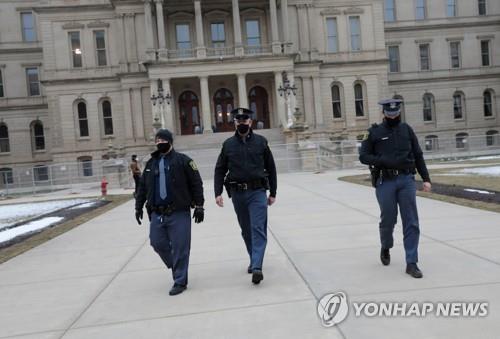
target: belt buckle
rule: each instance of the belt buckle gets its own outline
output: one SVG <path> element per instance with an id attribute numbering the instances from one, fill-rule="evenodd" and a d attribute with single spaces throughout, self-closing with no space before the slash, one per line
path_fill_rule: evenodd
<path id="1" fill-rule="evenodd" d="M 247 183 L 239 183 L 238 186 L 239 189 L 242 190 L 247 190 L 248 188 L 248 187 Z"/>

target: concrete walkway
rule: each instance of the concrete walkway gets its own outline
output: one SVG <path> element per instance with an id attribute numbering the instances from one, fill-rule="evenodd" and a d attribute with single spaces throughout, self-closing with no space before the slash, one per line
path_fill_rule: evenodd
<path id="1" fill-rule="evenodd" d="M 497 338 L 500 331 L 500 214 L 419 198 L 421 229 L 420 263 L 425 278 L 418 280 L 405 275 L 401 228 L 397 225 L 391 266 L 384 267 L 379 263 L 378 208 L 372 188 L 337 181 L 338 176 L 352 173 L 331 172 L 323 174 L 289 174 L 279 176 L 278 202 L 270 210 L 269 241 L 264 270 L 265 279 L 261 285 L 253 286 L 246 271 L 248 260 L 230 200 L 225 200 L 226 206 L 222 209 L 214 205 L 211 182 L 206 182 L 206 222 L 193 225 L 193 234 L 189 289 L 180 296 L 168 297 L 172 277 L 148 244 L 147 227 L 135 224 L 132 201 L 121 206 L 0 266 L 0 338 L 46 339 L 131 338 L 349 338 Z M 489 316 L 485 318 L 440 318 L 430 315 L 424 318 L 379 318 L 355 317 L 353 309 L 344 322 L 333 328 L 323 328 L 316 314 L 316 300 L 325 294 L 344 290 L 351 301 L 395 301 L 399 302 L 460 301 L 489 301 Z"/>

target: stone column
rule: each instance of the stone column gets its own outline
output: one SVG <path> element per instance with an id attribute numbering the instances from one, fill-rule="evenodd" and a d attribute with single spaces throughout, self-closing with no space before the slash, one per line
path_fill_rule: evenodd
<path id="1" fill-rule="evenodd" d="M 244 50 L 242 42 L 241 24 L 240 19 L 240 13 L 238 0 L 232 0 L 233 23 L 234 35 L 235 51 L 235 55 L 238 56 L 243 56 L 244 54 Z"/>
<path id="2" fill-rule="evenodd" d="M 123 104 L 123 117 L 125 129 L 126 144 L 127 146 L 133 143 L 136 139 L 135 134 L 133 114 L 132 107 L 131 93 L 131 89 L 126 88 L 121 91 Z"/>
<path id="3" fill-rule="evenodd" d="M 204 134 L 208 134 L 213 132 L 212 129 L 212 115 L 211 110 L 209 90 L 208 81 L 208 76 L 200 76 L 201 99 L 202 109 L 203 131 Z"/>
<path id="4" fill-rule="evenodd" d="M 166 99 L 163 105 L 163 118 L 162 120 L 164 123 L 163 127 L 169 129 L 172 133 L 176 134 L 176 130 L 175 119 L 173 111 L 173 98 L 171 98 L 169 103 Z M 172 97 L 171 87 L 169 78 L 162 78 L 162 82 L 163 92 L 164 95 L 170 94 Z"/>
<path id="5" fill-rule="evenodd" d="M 144 123 L 145 119 L 143 105 L 143 100 L 141 90 L 141 88 L 133 88 L 131 93 L 132 101 L 132 110 L 133 124 L 135 128 L 135 137 L 139 140 L 146 140 L 148 137 L 145 132 L 145 128 Z M 153 128 L 149 125 L 146 129 L 149 131 Z M 148 97 L 144 100 L 148 100 L 150 105 L 151 103 L 150 98 Z M 153 115 L 154 118 L 154 112 Z"/>
<path id="6" fill-rule="evenodd" d="M 322 98 L 321 87 L 321 83 L 319 75 L 313 75 L 313 97 L 315 98 L 314 102 L 316 118 L 316 127 L 324 125 L 324 118 L 322 110 L 322 100 L 319 98 Z"/>
<path id="7" fill-rule="evenodd" d="M 197 58 L 205 58 L 206 56 L 206 48 L 204 44 L 204 37 L 203 22 L 202 17 L 201 4 L 199 0 L 195 0 L 194 4 L 195 10 L 195 17 L 196 33 L 197 45 L 196 50 Z"/>
<path id="8" fill-rule="evenodd" d="M 315 127 L 315 115 L 314 106 L 313 99 L 315 98 L 313 94 L 313 86 L 312 81 L 310 76 L 303 76 L 302 79 L 302 95 L 304 103 L 303 102 L 304 111 L 303 113 L 305 118 L 305 122 L 311 127 Z"/>
<path id="9" fill-rule="evenodd" d="M 275 98 L 276 111 L 283 129 L 287 129 L 287 125 L 286 110 L 284 97 L 280 96 L 280 93 L 278 92 L 278 88 L 283 85 L 282 72 L 283 71 L 276 71 L 278 72 L 274 72 L 275 78 Z"/>
<path id="10" fill-rule="evenodd" d="M 118 14 L 119 22 L 120 20 L 121 40 L 121 51 L 120 49 L 121 54 L 119 63 L 120 65 L 120 71 L 124 73 L 129 72 L 128 65 L 127 48 L 126 33 L 125 18 L 125 14 Z"/>
<path id="11" fill-rule="evenodd" d="M 149 61 L 150 60 L 155 60 L 154 46 L 153 39 L 153 22 L 152 15 L 151 0 L 144 0 L 145 23 L 146 47 L 146 55 Z"/>
<path id="12" fill-rule="evenodd" d="M 271 22 L 272 44 L 272 50 L 273 54 L 280 54 L 281 52 L 281 45 L 279 39 L 278 22 L 277 15 L 277 11 L 276 0 L 269 0 L 270 10 Z"/>
<path id="13" fill-rule="evenodd" d="M 301 61 L 306 61 L 310 59 L 308 55 L 309 51 L 309 36 L 308 21 L 307 10 L 306 5 L 302 4 L 297 5 L 298 15 L 299 21 L 298 19 L 299 37 L 299 49 L 301 56 Z"/>
<path id="14" fill-rule="evenodd" d="M 157 21 L 159 49 L 162 50 L 166 49 L 166 44 L 165 25 L 163 9 L 163 0 L 155 0 L 156 6 L 156 13 Z"/>
<path id="15" fill-rule="evenodd" d="M 246 74 L 239 74 L 237 75 L 238 79 L 238 91 L 239 103 L 239 107 L 248 108 L 248 100 L 246 82 Z"/>
<path id="16" fill-rule="evenodd" d="M 285 44 L 289 42 L 289 26 L 288 21 L 289 23 L 288 12 L 288 0 L 281 0 L 281 13 L 282 21 L 283 37 L 283 41 Z"/>

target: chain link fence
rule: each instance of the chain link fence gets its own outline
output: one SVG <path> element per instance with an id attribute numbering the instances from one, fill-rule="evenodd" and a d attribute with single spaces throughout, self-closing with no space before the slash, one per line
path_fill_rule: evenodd
<path id="1" fill-rule="evenodd" d="M 93 160 L 89 158 L 78 162 L 68 163 L 47 164 L 34 166 L 23 166 L 19 165 L 0 168 L 0 195 L 34 194 L 66 189 L 78 191 L 85 189 L 91 189 L 100 190 L 100 183 L 104 177 L 109 184 L 107 189 L 120 188 L 133 188 L 134 184 L 129 168 L 130 160 L 123 158 L 104 160 Z M 350 140 L 338 141 L 322 140 L 318 141 L 306 140 L 296 143 L 271 145 L 278 172 L 283 173 L 306 171 L 315 172 L 319 171 L 345 169 L 367 168 L 358 162 L 358 152 L 362 141 Z M 420 140 L 421 147 L 427 160 L 447 161 L 478 156 L 495 155 L 500 154 L 500 140 L 497 135 L 489 136 L 468 136 L 464 135 L 451 139 L 427 138 Z M 195 160 L 202 176 L 205 180 L 212 179 L 217 158 L 220 152 L 220 146 L 201 149 L 189 150 L 179 150 Z M 145 153 L 138 159 L 143 168 L 150 155 Z"/>

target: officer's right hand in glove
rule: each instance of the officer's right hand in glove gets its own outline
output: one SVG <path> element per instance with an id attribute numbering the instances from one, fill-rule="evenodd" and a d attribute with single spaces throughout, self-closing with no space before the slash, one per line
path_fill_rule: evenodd
<path id="1" fill-rule="evenodd" d="M 136 209 L 135 214 L 136 221 L 137 221 L 139 225 L 141 225 L 141 221 L 143 218 L 143 212 L 142 208 L 141 210 Z"/>
<path id="2" fill-rule="evenodd" d="M 195 207 L 193 215 L 193 220 L 194 218 L 195 223 L 199 223 L 203 222 L 204 218 L 204 208 L 202 207 Z"/>

